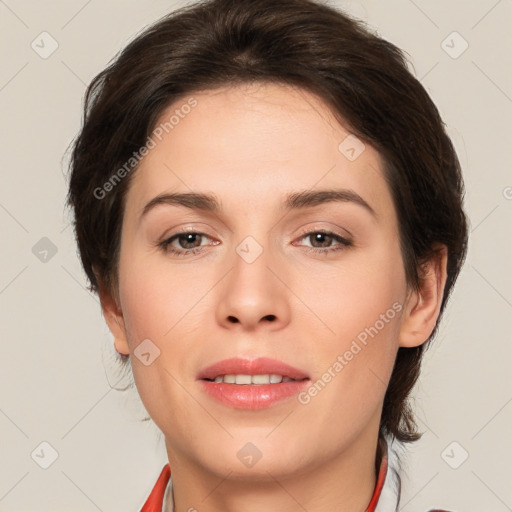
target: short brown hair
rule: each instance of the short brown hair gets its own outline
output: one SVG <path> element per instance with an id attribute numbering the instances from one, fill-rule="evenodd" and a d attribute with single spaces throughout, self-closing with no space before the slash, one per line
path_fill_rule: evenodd
<path id="1" fill-rule="evenodd" d="M 464 190 L 459 161 L 436 107 L 423 87 L 408 69 L 405 57 L 397 47 L 373 34 L 360 22 L 335 9 L 311 0 L 209 0 L 196 3 L 172 12 L 144 31 L 123 50 L 109 66 L 95 77 L 87 89 L 83 126 L 73 145 L 68 203 L 74 210 L 74 227 L 82 263 L 92 290 L 98 292 L 100 284 L 116 296 L 120 238 L 125 196 L 136 167 L 99 198 L 97 192 L 144 144 L 165 108 L 195 91 L 242 83 L 267 82 L 297 86 L 317 95 L 356 136 L 374 146 L 384 158 L 386 176 L 398 215 L 401 248 L 408 285 L 417 288 L 421 278 L 421 265 L 432 256 L 437 243 L 445 244 L 448 249 L 447 278 L 441 308 L 442 313 L 466 255 L 467 247 L 467 220 L 462 206 Z M 408 400 L 409 394 L 418 377 L 425 345 L 412 348 L 400 348 L 385 397 L 379 435 L 391 434 L 403 442 L 420 438 Z M 428 343 L 437 331 L 440 315 Z"/>

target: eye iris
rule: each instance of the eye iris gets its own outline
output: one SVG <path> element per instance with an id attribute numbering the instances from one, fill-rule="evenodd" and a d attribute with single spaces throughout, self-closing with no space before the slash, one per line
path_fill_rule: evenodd
<path id="1" fill-rule="evenodd" d="M 313 246 L 315 246 L 315 243 L 319 243 L 322 244 L 322 238 L 325 237 L 327 238 L 327 245 L 328 247 L 331 240 L 331 239 L 330 235 L 323 233 L 315 233 L 313 236 L 314 241 Z M 325 245 L 325 241 L 324 239 L 324 244 L 320 246 L 327 246 Z"/>
<path id="2" fill-rule="evenodd" d="M 179 238 L 180 245 L 184 248 L 188 248 L 187 249 L 196 247 L 200 246 L 200 243 L 195 245 L 189 246 L 186 245 L 189 244 L 193 244 L 194 242 L 194 238 L 198 238 L 197 239 L 196 241 L 200 241 L 199 239 L 200 235 L 192 233 L 187 233 L 189 234 L 180 235 Z M 185 241 L 183 245 L 183 240 L 185 240 Z"/>

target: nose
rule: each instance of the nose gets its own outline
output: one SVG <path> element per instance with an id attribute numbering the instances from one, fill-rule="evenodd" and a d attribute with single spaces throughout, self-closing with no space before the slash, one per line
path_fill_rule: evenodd
<path id="1" fill-rule="evenodd" d="M 267 247 L 263 247 L 251 237 L 247 237 L 236 249 L 236 253 L 233 257 L 231 270 L 222 281 L 216 310 L 217 322 L 226 328 L 246 331 L 265 330 L 278 330 L 283 328 L 290 322 L 290 299 L 291 293 L 286 284 L 286 265 L 284 259 L 275 254 Z"/>

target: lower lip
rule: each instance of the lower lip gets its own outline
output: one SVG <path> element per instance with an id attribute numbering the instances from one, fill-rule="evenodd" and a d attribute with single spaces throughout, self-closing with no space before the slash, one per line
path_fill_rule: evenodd
<path id="1" fill-rule="evenodd" d="M 309 379 L 299 381 L 285 382 L 276 384 L 252 385 L 241 385 L 225 383 L 217 383 L 210 381 L 202 380 L 200 381 L 204 391 L 210 396 L 220 402 L 233 408 L 254 410 L 266 408 L 299 394 L 309 383 Z"/>

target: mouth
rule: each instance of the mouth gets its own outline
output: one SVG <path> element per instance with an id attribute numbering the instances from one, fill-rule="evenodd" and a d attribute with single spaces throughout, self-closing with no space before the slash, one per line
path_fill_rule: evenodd
<path id="1" fill-rule="evenodd" d="M 205 368 L 197 375 L 197 379 L 234 384 L 248 385 L 249 384 L 270 384 L 284 382 L 304 380 L 310 377 L 305 372 L 279 360 L 263 357 L 251 360 L 242 358 L 237 358 L 225 359 Z"/>
<path id="2" fill-rule="evenodd" d="M 252 410 L 266 408 L 290 398 L 302 391 L 310 380 L 309 376 L 304 372 L 281 361 L 265 358 L 250 360 L 238 358 L 234 358 L 221 361 L 202 370 L 197 377 L 203 391 L 211 398 L 231 408 Z"/>
<path id="3" fill-rule="evenodd" d="M 295 382 L 307 379 L 293 379 L 289 377 L 277 374 L 258 374 L 254 375 L 242 374 L 227 374 L 225 375 L 219 375 L 212 379 L 202 379 L 210 382 L 243 385 L 261 385 L 278 384 L 282 382 Z"/>

